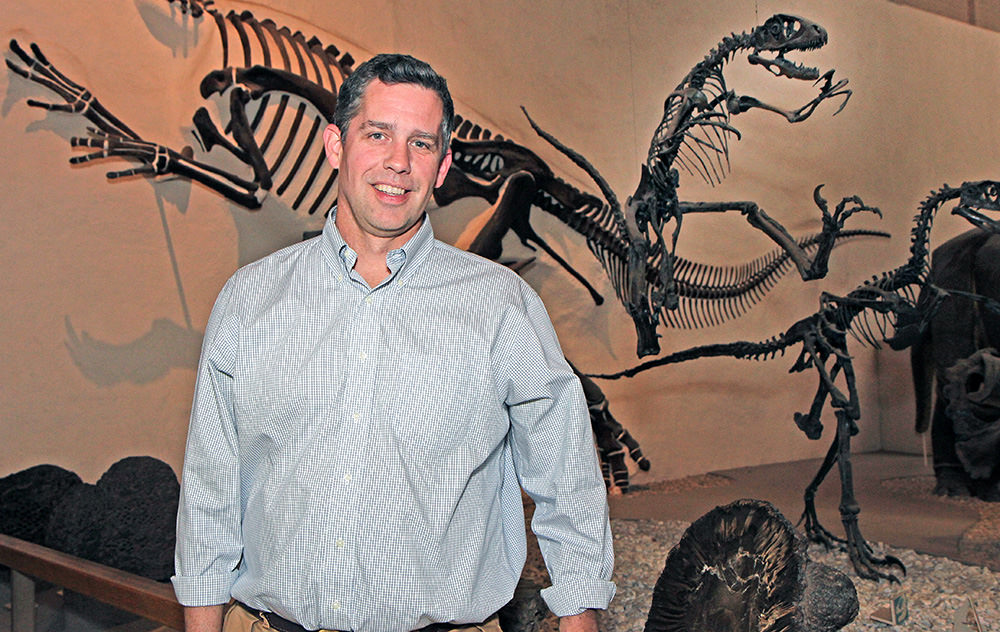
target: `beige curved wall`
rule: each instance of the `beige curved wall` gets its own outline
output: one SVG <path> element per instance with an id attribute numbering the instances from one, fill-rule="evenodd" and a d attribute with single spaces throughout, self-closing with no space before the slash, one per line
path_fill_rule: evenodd
<path id="1" fill-rule="evenodd" d="M 592 161 L 623 200 L 632 190 L 666 94 L 725 34 L 748 29 L 778 9 L 814 19 L 831 33 L 828 47 L 800 58 L 849 78 L 854 95 L 840 115 L 825 103 L 810 120 L 792 127 L 771 113 L 751 112 L 734 120 L 744 138 L 732 147 L 732 174 L 716 189 L 685 176 L 680 193 L 687 200 L 755 200 L 797 235 L 820 228 L 810 192 L 820 182 L 831 202 L 855 193 L 883 209 L 886 219 L 858 218 L 855 225 L 890 230 L 892 241 L 849 244 L 834 254 L 828 279 L 808 284 L 789 276 L 744 319 L 711 330 L 662 332 L 665 352 L 709 342 L 768 338 L 815 309 L 820 291 L 842 292 L 906 259 L 911 216 L 932 187 L 1000 175 L 1000 73 L 1000 34 L 880 0 L 819 1 L 607 2 L 422 2 L 416 15 L 413 3 L 282 0 L 256 5 L 218 0 L 219 8 L 247 8 L 350 51 L 361 60 L 373 51 L 400 50 L 425 58 L 446 75 L 461 108 L 543 155 L 560 175 L 593 192 L 581 173 L 533 134 L 517 107 L 523 104 L 542 126 Z M 160 457 L 180 471 L 197 347 L 216 292 L 237 266 L 289 242 L 316 223 L 275 200 L 251 213 L 185 181 L 104 180 L 103 172 L 128 166 L 120 160 L 70 167 L 68 137 L 85 132 L 81 119 L 26 107 L 27 98 L 49 99 L 47 92 L 8 72 L 0 78 L 3 197 L 0 203 L 0 246 L 3 322 L 0 332 L 0 476 L 44 461 L 68 467 L 92 481 L 118 458 L 139 453 Z M 636 480 L 671 478 L 716 469 L 821 456 L 830 440 L 809 441 L 793 426 L 792 412 L 808 408 L 817 381 L 813 374 L 788 375 L 797 350 L 767 363 L 714 359 L 652 371 L 636 379 L 604 384 L 615 414 L 639 439 L 655 466 Z M 210 23 L 183 30 L 181 17 L 160 0 L 85 1 L 41 0 L 6 8 L 4 36 L 41 43 L 48 57 L 145 137 L 178 148 L 191 142 L 191 116 L 202 103 L 196 84 L 219 56 Z M 536 211 L 532 220 L 546 239 L 605 294 L 606 305 L 594 307 L 581 287 L 544 255 L 525 274 L 550 309 L 568 357 L 589 372 L 623 368 L 636 362 L 632 327 L 595 260 L 578 236 Z M 907 355 L 854 349 L 864 410 L 855 450 L 921 450 L 912 430 Z M 735 217 L 689 218 L 683 229 L 681 254 L 714 264 L 739 263 L 772 249 L 771 243 Z M 811 98 L 813 89 L 764 75 L 738 58 L 731 66 L 730 88 L 790 107 Z M 474 204 L 432 212 L 439 234 L 454 239 L 481 207 Z M 962 222 L 943 214 L 936 228 L 935 244 L 965 229 Z M 510 256 L 531 254 L 509 239 Z"/>

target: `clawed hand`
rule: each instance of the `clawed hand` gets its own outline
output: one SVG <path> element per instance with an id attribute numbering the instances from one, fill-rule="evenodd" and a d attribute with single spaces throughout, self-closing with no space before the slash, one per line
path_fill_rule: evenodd
<path id="1" fill-rule="evenodd" d="M 822 86 L 819 93 L 813 100 L 789 114 L 788 119 L 791 122 L 798 122 L 809 117 L 819 104 L 828 99 L 843 95 L 844 99 L 835 113 L 834 116 L 844 109 L 852 94 L 851 90 L 844 88 L 848 83 L 848 79 L 840 79 L 835 83 L 833 82 L 834 70 L 829 70 L 815 82 L 818 83 L 822 82 Z"/>
<path id="2" fill-rule="evenodd" d="M 153 176 L 170 173 L 175 153 L 167 148 L 150 142 L 105 133 L 94 128 L 88 128 L 90 137 L 71 137 L 70 142 L 73 147 L 95 148 L 100 150 L 84 155 L 80 155 L 70 158 L 70 164 L 80 164 L 99 159 L 111 157 L 121 157 L 134 158 L 144 162 L 142 166 L 123 170 L 107 172 L 106 176 L 110 179 L 115 179 L 135 175 Z"/>

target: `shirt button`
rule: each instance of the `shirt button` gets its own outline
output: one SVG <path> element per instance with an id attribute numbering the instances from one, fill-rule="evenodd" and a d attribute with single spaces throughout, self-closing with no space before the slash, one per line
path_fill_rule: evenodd
<path id="1" fill-rule="evenodd" d="M 359 420 L 361 416 L 360 413 L 355 412 L 352 416 L 355 421 Z"/>
<path id="2" fill-rule="evenodd" d="M 350 473 L 346 473 L 343 477 L 343 481 L 346 483 L 350 482 L 352 480 L 352 476 Z"/>
<path id="3" fill-rule="evenodd" d="M 337 611 L 341 608 L 341 604 L 339 600 L 335 600 L 332 605 L 333 609 L 333 610 Z"/>
<path id="4" fill-rule="evenodd" d="M 341 548 L 340 549 L 344 548 L 345 544 L 345 542 L 343 538 L 337 538 L 335 543 L 337 548 Z"/>
<path id="5" fill-rule="evenodd" d="M 372 299 L 369 295 L 369 297 L 366 297 L 365 302 L 370 305 L 372 303 Z"/>
<path id="6" fill-rule="evenodd" d="M 360 352 L 359 354 L 359 358 L 362 360 L 366 360 L 368 356 L 366 352 Z"/>

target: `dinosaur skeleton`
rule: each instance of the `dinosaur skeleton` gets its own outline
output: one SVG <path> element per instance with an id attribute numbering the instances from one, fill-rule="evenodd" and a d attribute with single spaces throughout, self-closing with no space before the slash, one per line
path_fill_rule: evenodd
<path id="1" fill-rule="evenodd" d="M 732 117 L 756 108 L 778 113 L 792 123 L 806 120 L 825 99 L 844 97 L 837 114 L 851 96 L 846 80 L 833 81 L 833 69 L 823 74 L 786 59 L 786 53 L 821 48 L 828 40 L 824 28 L 801 17 L 776 14 L 748 33 L 728 36 L 690 71 L 666 99 L 663 118 L 654 133 L 637 188 L 622 209 L 609 185 L 584 158 L 530 121 L 533 129 L 588 173 L 600 189 L 608 205 L 593 202 L 569 207 L 574 219 L 566 222 L 587 236 L 589 246 L 605 268 L 618 295 L 634 322 L 638 338 L 637 352 L 640 357 L 659 353 L 657 320 L 667 326 L 714 324 L 743 312 L 761 288 L 759 273 L 778 260 L 782 273 L 788 262 L 794 263 L 803 281 L 825 277 L 831 250 L 842 235 L 845 219 L 860 211 L 880 213 L 855 196 L 843 198 L 831 214 L 817 187 L 813 197 L 822 214 L 823 232 L 804 241 L 792 238 L 784 228 L 752 201 L 716 202 L 688 202 L 678 199 L 679 168 L 713 185 L 721 183 L 729 169 L 729 141 L 741 135 L 731 123 Z M 760 260 L 744 268 L 721 268 L 688 262 L 675 255 L 683 217 L 688 214 L 737 211 L 782 248 L 768 263 Z M 819 94 L 800 108 L 789 111 L 728 89 L 723 71 L 726 64 L 739 52 L 747 52 L 749 64 L 762 66 L 776 76 L 820 83 Z M 671 220 L 675 223 L 669 240 L 664 235 Z M 770 269 L 762 277 L 772 280 Z"/>
<path id="2" fill-rule="evenodd" d="M 823 427 L 820 418 L 828 398 L 837 418 L 836 435 L 817 474 L 805 490 L 804 528 L 810 538 L 830 545 L 835 542 L 844 544 L 859 575 L 866 578 L 884 578 L 895 580 L 894 576 L 878 570 L 879 566 L 894 565 L 904 568 L 899 560 L 890 556 L 877 558 L 860 533 L 857 518 L 860 508 L 854 494 L 850 458 L 850 438 L 857 433 L 861 413 L 854 369 L 848 346 L 848 335 L 862 343 L 877 348 L 884 342 L 897 351 L 913 345 L 930 322 L 944 297 L 956 293 L 979 302 L 987 309 L 1000 313 L 1000 303 L 978 295 L 941 289 L 928 283 L 928 245 L 933 219 L 939 209 L 949 201 L 958 199 L 959 203 L 952 212 L 988 230 L 1000 230 L 1000 219 L 992 219 L 983 212 L 1000 212 L 1000 182 L 994 181 L 965 182 L 959 187 L 944 186 L 928 195 L 914 218 L 909 259 L 901 266 L 872 277 L 842 297 L 823 292 L 818 311 L 794 323 L 783 333 L 763 342 L 738 342 L 703 345 L 674 353 L 614 374 L 590 375 L 594 378 L 613 379 L 633 376 L 650 368 L 707 357 L 728 357 L 757 360 L 773 358 L 795 345 L 801 345 L 801 352 L 789 372 L 800 372 L 813 367 L 819 374 L 819 387 L 808 413 L 794 413 L 795 424 L 812 440 L 820 439 Z M 839 466 L 841 485 L 841 517 L 847 539 L 836 537 L 818 522 L 814 501 L 816 491 L 834 464 Z M 834 382 L 842 373 L 847 393 Z"/>

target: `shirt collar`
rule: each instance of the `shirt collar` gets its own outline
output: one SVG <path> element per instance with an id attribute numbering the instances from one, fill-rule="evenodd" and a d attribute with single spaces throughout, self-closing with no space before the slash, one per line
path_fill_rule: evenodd
<path id="1" fill-rule="evenodd" d="M 392 250 L 387 254 L 386 263 L 392 277 L 397 274 L 409 276 L 433 247 L 434 234 L 429 215 L 425 213 L 422 224 L 416 233 L 400 248 Z M 331 210 L 324 226 L 322 237 L 330 264 L 349 275 L 357 260 L 357 254 L 344 240 L 335 223 L 337 208 L 335 205 Z"/>

